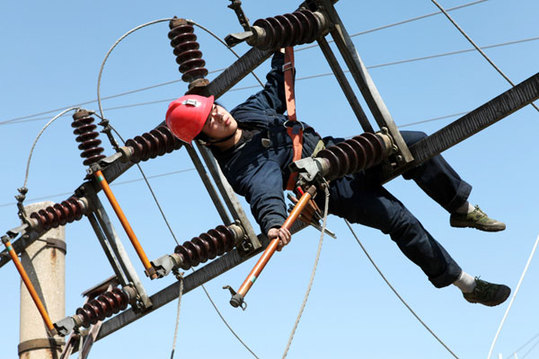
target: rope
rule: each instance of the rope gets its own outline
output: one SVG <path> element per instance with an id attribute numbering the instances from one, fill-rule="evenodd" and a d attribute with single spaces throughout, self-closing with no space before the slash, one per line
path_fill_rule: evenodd
<path id="1" fill-rule="evenodd" d="M 495 345 L 502 328 L 506 319 L 511 308 L 525 276 L 527 272 L 532 259 L 535 253 L 537 247 L 539 243 L 539 235 L 535 242 L 527 262 L 521 276 L 513 295 L 504 315 L 500 323 L 499 327 L 491 345 L 487 358 L 490 359 Z"/>
<path id="2" fill-rule="evenodd" d="M 431 0 L 432 3 L 439 8 L 442 12 L 457 29 L 475 48 L 489 63 L 508 83 L 515 87 L 515 85 L 508 76 L 505 75 L 501 70 L 481 49 L 466 33 L 452 18 L 442 6 L 435 0 Z M 534 103 L 530 104 L 539 112 L 539 108 Z"/>
<path id="3" fill-rule="evenodd" d="M 64 110 L 50 120 L 41 130 L 36 137 L 31 148 L 27 162 L 23 187 L 26 187 L 29 175 L 29 172 L 30 164 L 34 149 L 39 139 L 43 133 L 48 127 L 50 125 L 57 119 L 62 116 L 66 113 L 72 110 L 76 110 L 79 108 L 75 107 L 71 107 L 69 108 Z"/>
<path id="4" fill-rule="evenodd" d="M 180 281 L 179 290 L 177 313 L 175 327 L 173 339 L 173 343 L 171 353 L 171 357 L 169 358 L 173 359 L 174 357 L 177 338 L 178 331 L 179 327 L 179 322 L 181 305 L 182 293 L 183 295 L 184 279 L 182 273 L 176 272 L 175 274 L 177 279 Z"/>
<path id="5" fill-rule="evenodd" d="M 397 297 L 405 306 L 411 313 L 423 326 L 452 356 L 457 359 L 458 359 L 457 355 L 438 337 L 414 311 L 400 295 L 387 279 L 371 257 L 366 249 L 353 230 L 349 222 L 345 218 L 345 222 L 359 245 L 367 257 L 378 273 L 393 292 Z"/>
<path id="6" fill-rule="evenodd" d="M 286 358 L 288 352 L 292 342 L 308 299 L 311 290 L 320 256 L 325 232 L 328 212 L 329 192 L 327 182 L 324 187 L 325 191 L 325 201 L 323 223 L 319 242 L 317 252 L 310 279 L 301 307 L 288 340 L 288 342 L 282 357 L 283 359 Z"/>

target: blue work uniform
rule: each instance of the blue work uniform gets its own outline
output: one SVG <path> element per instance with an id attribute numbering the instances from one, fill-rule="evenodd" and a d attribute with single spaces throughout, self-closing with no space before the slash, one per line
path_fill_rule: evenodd
<path id="1" fill-rule="evenodd" d="M 272 68 L 267 77 L 267 82 L 263 90 L 253 95 L 230 112 L 244 133 L 240 142 L 226 151 L 212 150 L 225 176 L 236 193 L 245 197 L 258 224 L 265 235 L 272 228 L 281 226 L 287 217 L 287 211 L 283 193 L 290 173 L 288 167 L 293 158 L 292 141 L 286 131 L 288 117 L 283 114 L 286 110 L 282 68 L 284 56 L 277 52 L 272 59 Z M 462 270 L 446 251 L 425 229 L 406 207 L 380 184 L 376 170 L 365 170 L 330 182 L 329 212 L 353 222 L 376 228 L 391 236 L 405 255 L 422 269 L 434 286 L 443 287 L 453 283 L 458 277 Z M 406 172 L 402 177 L 414 180 L 426 193 L 450 213 L 466 202 L 472 187 L 461 178 L 439 154 L 421 165 Z M 304 126 L 302 156 L 310 156 L 321 138 L 313 128 L 304 123 L 296 122 L 293 126 Z M 409 146 L 427 135 L 422 132 L 402 131 L 403 138 Z M 326 145 L 333 145 L 343 140 L 326 136 L 323 140 Z M 323 207 L 323 196 L 317 196 L 318 206 Z"/>

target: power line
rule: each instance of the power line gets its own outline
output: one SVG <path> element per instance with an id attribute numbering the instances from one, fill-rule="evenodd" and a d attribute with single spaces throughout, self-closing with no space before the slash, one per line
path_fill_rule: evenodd
<path id="1" fill-rule="evenodd" d="M 389 62 L 379 64 L 371 65 L 366 68 L 373 69 L 432 59 L 449 56 L 467 53 L 476 51 L 471 48 L 425 56 Z M 176 98 L 170 98 L 124 105 L 106 108 L 107 111 L 161 103 L 170 102 Z M 539 36 L 524 39 L 509 41 L 501 43 L 483 46 L 482 49 L 488 49 L 513 45 L 522 43 L 535 41 L 539 40 Z M 104 99 L 112 98 L 143 91 L 149 89 L 167 85 L 181 81 L 182 80 L 174 80 L 137 89 L 102 98 Z M 5 121 L 0 121 L 0 125 L 5 125 L 16 124 L 34 121 L 39 121 L 49 119 L 49 117 L 30 118 L 34 115 L 30 115 Z M 312 75 L 297 78 L 296 81 L 308 80 L 316 78 L 333 76 L 332 72 Z M 229 92 L 239 91 L 247 89 L 257 88 L 260 85 L 250 85 L 248 86 L 233 88 Z M 35 116 L 48 113 L 53 111 L 51 111 L 35 114 Z M 79 104 L 81 105 L 91 103 L 96 101 L 90 101 Z M 225 69 L 219 69 L 211 72 L 223 71 Z M 349 70 L 344 71 L 349 73 Z"/>
<path id="2" fill-rule="evenodd" d="M 354 37 L 369 33 L 370 33 L 397 26 L 416 21 L 436 15 L 440 14 L 442 12 L 436 12 L 428 14 L 385 25 L 349 35 L 350 37 Z M 58 108 L 46 111 L 14 118 L 6 121 L 0 121 L 0 125 L 6 123 L 19 120 L 23 120 L 37 116 L 58 112 L 70 107 L 76 107 L 97 102 L 97 99 L 76 104 Z M 180 82 L 183 80 L 179 79 L 154 85 L 109 96 L 103 97 L 100 99 L 104 100 L 118 97 L 138 92 L 144 91 L 158 87 Z M 451 11 L 489 1 L 487 0 L 480 0 L 447 9 L 447 11 Z M 310 45 L 298 49 L 295 51 L 301 51 L 309 48 L 319 46 L 317 45 Z M 219 69 L 209 72 L 209 74 L 222 71 L 225 69 Z"/>

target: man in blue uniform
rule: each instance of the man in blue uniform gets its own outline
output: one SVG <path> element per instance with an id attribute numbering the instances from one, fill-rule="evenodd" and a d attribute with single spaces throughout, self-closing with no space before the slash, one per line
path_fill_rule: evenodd
<path id="1" fill-rule="evenodd" d="M 280 238 L 280 248 L 290 241 L 291 236 L 288 230 L 280 228 L 287 216 L 283 192 L 290 174 L 289 166 L 293 159 L 292 140 L 287 133 L 285 125 L 287 121 L 282 67 L 284 56 L 278 52 L 273 57 L 272 70 L 268 73 L 266 87 L 229 112 L 225 108 L 214 102 L 213 96 L 186 95 L 171 103 L 167 112 L 166 122 L 173 133 L 180 139 L 188 143 L 195 139 L 202 141 L 211 149 L 225 176 L 235 191 L 245 197 L 257 222 L 269 239 Z M 438 288 L 453 284 L 461 290 L 465 299 L 470 302 L 493 306 L 503 303 L 510 294 L 510 289 L 504 285 L 490 283 L 474 277 L 463 271 L 440 244 L 425 229 L 407 208 L 380 184 L 374 170 L 365 170 L 330 182 L 329 212 L 353 222 L 376 228 L 389 235 L 407 257 L 421 268 L 433 285 Z M 471 188 L 447 163 L 439 154 L 427 162 L 406 172 L 402 177 L 412 179 L 432 198 L 450 213 L 450 224 L 455 227 L 471 227 L 486 231 L 499 231 L 505 229 L 505 224 L 490 218 L 477 207 L 472 207 L 467 201 Z M 331 137 L 321 138 L 312 127 L 298 121 L 297 126 L 303 126 L 303 138 L 302 157 L 311 156 L 321 139 L 327 145 L 332 145 L 344 140 Z M 402 135 L 407 144 L 411 145 L 426 136 L 423 132 L 403 131 Z"/>

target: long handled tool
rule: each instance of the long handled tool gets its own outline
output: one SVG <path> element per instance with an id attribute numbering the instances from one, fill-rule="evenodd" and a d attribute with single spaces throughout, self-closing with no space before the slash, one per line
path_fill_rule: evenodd
<path id="1" fill-rule="evenodd" d="M 153 267 L 140 244 L 123 211 L 119 205 L 110 187 L 101 170 L 97 170 L 94 174 L 115 212 L 141 261 L 145 269 L 145 272 L 152 280 L 158 277 L 154 267 Z"/>
<path id="2" fill-rule="evenodd" d="M 274 238 L 269 244 L 237 292 L 234 291 L 230 286 L 226 286 L 225 289 L 229 289 L 233 295 L 229 303 L 234 307 L 240 307 L 245 310 L 246 304 L 244 301 L 245 296 L 277 249 L 280 238 Z M 309 201 L 314 195 L 316 191 L 316 186 L 310 186 L 308 190 L 304 192 L 281 227 L 289 230 Z"/>
<path id="3" fill-rule="evenodd" d="M 56 331 L 54 326 L 45 307 L 35 289 L 29 277 L 21 263 L 16 253 L 11 244 L 8 236 L 2 236 L 2 242 L 3 242 L 25 285 L 39 312 L 45 324 L 51 335 L 55 335 Z"/>

